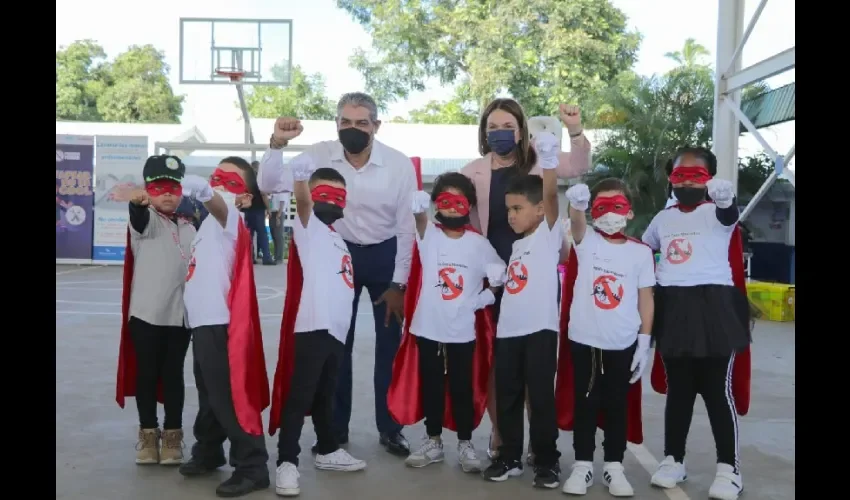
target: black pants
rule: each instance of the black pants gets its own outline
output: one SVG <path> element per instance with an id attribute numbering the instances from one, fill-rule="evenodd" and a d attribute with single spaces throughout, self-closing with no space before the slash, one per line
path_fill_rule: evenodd
<path id="1" fill-rule="evenodd" d="M 575 460 L 593 462 L 596 432 L 600 411 L 604 412 L 605 429 L 603 446 L 605 462 L 622 462 L 626 451 L 627 429 L 627 398 L 630 385 L 629 380 L 632 374 L 630 369 L 635 350 L 636 344 L 624 350 L 602 350 L 579 343 L 570 341 L 570 345 L 574 374 L 574 432 L 573 445 L 575 453 Z"/>
<path id="2" fill-rule="evenodd" d="M 230 464 L 237 471 L 254 480 L 268 479 L 269 472 L 267 466 L 268 456 L 263 435 L 250 435 L 243 430 L 237 419 L 232 399 L 228 353 L 228 325 L 211 325 L 192 329 L 193 342 L 194 372 L 198 392 L 199 408 L 193 429 L 196 442 L 192 448 L 192 457 L 207 463 L 216 461 L 223 456 L 223 444 L 226 439 L 230 441 Z"/>
<path id="3" fill-rule="evenodd" d="M 701 395 L 705 404 L 716 446 L 717 461 L 731 466 L 739 473 L 738 433 L 737 413 L 731 386 L 732 370 L 735 355 L 728 357 L 695 358 L 689 357 L 663 357 L 668 387 L 665 414 L 665 456 L 672 456 L 679 462 L 684 461 L 686 442 L 692 419 L 695 400 L 697 393 Z"/>
<path id="4" fill-rule="evenodd" d="M 270 212 L 270 221 L 269 221 L 272 240 L 274 244 L 274 260 L 280 262 L 283 260 L 284 245 L 283 232 L 283 220 L 284 212 L 278 211 L 276 212 Z"/>
<path id="5" fill-rule="evenodd" d="M 530 443 L 535 455 L 535 465 L 542 467 L 553 467 L 561 456 L 556 444 L 559 433 L 557 426 L 554 390 L 554 380 L 556 371 L 558 333 L 551 330 L 543 330 L 526 336 L 496 339 L 495 375 L 496 379 L 497 424 L 502 441 L 498 455 L 507 460 L 521 460 L 524 440 L 524 412 L 527 386 L 530 411 Z"/>
<path id="6" fill-rule="evenodd" d="M 419 360 L 420 390 L 425 418 L 426 431 L 429 437 L 437 437 L 441 435 L 444 424 L 443 420 L 445 409 L 445 380 L 448 375 L 448 386 L 452 404 L 453 416 L 457 429 L 458 440 L 471 440 L 474 422 L 473 385 L 473 361 L 475 342 L 442 344 L 433 340 L 417 337 Z"/>
<path id="7" fill-rule="evenodd" d="M 183 369 L 190 338 L 189 330 L 182 327 L 152 325 L 132 316 L 129 321 L 129 330 L 136 353 L 137 363 L 137 373 L 136 380 L 137 388 L 136 401 L 141 429 L 152 429 L 158 427 L 157 407 L 157 399 L 158 381 L 162 382 L 165 416 L 163 428 L 168 430 L 181 429 L 185 395 L 185 387 Z"/>
<path id="8" fill-rule="evenodd" d="M 333 408 L 333 399 L 336 388 L 340 362 L 344 351 L 344 345 L 325 330 L 319 330 L 310 332 L 296 333 L 294 367 L 287 400 L 281 411 L 280 432 L 278 439 L 278 466 L 284 462 L 288 462 L 297 466 L 301 449 L 299 443 L 305 416 L 309 410 L 311 415 L 317 439 L 318 454 L 325 455 L 336 451 L 339 447 L 336 436 L 332 430 Z"/>
<path id="9" fill-rule="evenodd" d="M 365 286 L 371 300 L 375 333 L 374 361 L 373 376 L 375 417 L 378 433 L 392 433 L 401 431 L 402 427 L 390 416 L 387 404 L 387 394 L 392 377 L 392 366 L 401 341 L 401 325 L 392 315 L 387 327 L 384 323 L 386 303 L 374 304 L 389 287 L 395 267 L 397 241 L 394 237 L 378 244 L 363 246 L 347 242 L 347 246 L 351 254 L 353 267 L 357 270 L 354 277 L 354 297 L 351 323 L 347 336 L 334 402 L 334 429 L 338 437 L 348 437 L 352 408 L 353 377 L 352 366 L 352 356 L 355 333 L 355 326 L 361 294 Z"/>

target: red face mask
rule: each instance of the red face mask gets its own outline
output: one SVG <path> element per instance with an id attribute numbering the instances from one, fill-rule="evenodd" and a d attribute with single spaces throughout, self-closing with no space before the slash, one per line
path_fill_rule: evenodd
<path id="1" fill-rule="evenodd" d="M 311 197 L 313 202 L 326 203 L 330 203 L 340 207 L 341 208 L 345 208 L 347 191 L 343 188 L 334 187 L 329 185 L 323 184 L 315 187 L 311 192 Z"/>
<path id="2" fill-rule="evenodd" d="M 224 188 L 228 192 L 239 195 L 243 194 L 247 191 L 247 187 L 243 178 L 237 172 L 228 172 L 217 168 L 210 178 L 210 186 L 214 188 L 220 186 Z"/>
<path id="3" fill-rule="evenodd" d="M 671 184 L 676 185 L 689 181 L 698 184 L 705 184 L 712 178 L 707 169 L 702 166 L 677 166 L 672 171 L 668 179 Z"/>
<path id="4" fill-rule="evenodd" d="M 627 216 L 631 208 L 630 201 L 623 195 L 619 194 L 614 196 L 604 197 L 597 197 L 593 202 L 591 209 L 591 218 L 596 219 L 608 213 L 614 213 L 620 215 Z"/>
<path id="5" fill-rule="evenodd" d="M 160 179 L 150 182 L 145 185 L 145 189 L 148 194 L 153 197 L 162 196 L 160 195 L 169 194 L 178 197 L 182 195 L 182 187 L 180 183 L 170 179 Z"/>
<path id="6" fill-rule="evenodd" d="M 470 205 L 468 200 L 465 196 L 448 192 L 443 192 L 438 195 L 435 201 L 437 210 L 444 209 L 442 210 L 454 209 L 457 214 L 461 216 L 465 216 L 469 214 L 470 209 Z"/>

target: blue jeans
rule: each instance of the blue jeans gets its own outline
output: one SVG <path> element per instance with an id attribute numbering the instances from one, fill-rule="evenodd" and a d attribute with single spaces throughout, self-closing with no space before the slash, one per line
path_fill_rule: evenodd
<path id="1" fill-rule="evenodd" d="M 269 263 L 274 261 L 270 251 L 268 237 L 265 227 L 265 212 L 262 210 L 247 210 L 245 213 L 246 225 L 252 233 L 252 240 L 256 233 L 258 249 L 262 256 L 263 262 Z"/>
<path id="2" fill-rule="evenodd" d="M 334 403 L 333 429 L 338 436 L 347 436 L 351 417 L 353 380 L 352 373 L 352 355 L 355 327 L 361 293 L 365 286 L 373 303 L 388 289 L 394 270 L 397 245 L 395 237 L 378 244 L 366 246 L 347 243 L 351 255 L 354 272 L 354 299 L 351 323 L 340 368 Z M 387 304 L 373 305 L 375 332 L 375 348 L 373 380 L 374 386 L 375 416 L 377 428 L 380 433 L 391 433 L 400 431 L 403 427 L 391 418 L 387 405 L 387 393 L 391 381 L 393 361 L 400 344 L 401 334 L 401 327 L 394 317 L 390 321 L 389 326 L 383 326 Z"/>

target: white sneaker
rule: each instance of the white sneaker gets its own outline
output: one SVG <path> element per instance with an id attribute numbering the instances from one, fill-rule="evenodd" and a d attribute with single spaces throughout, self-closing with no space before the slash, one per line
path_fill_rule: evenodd
<path id="1" fill-rule="evenodd" d="M 717 466 L 716 476 L 709 490 L 709 498 L 719 500 L 737 500 L 742 492 L 743 488 L 742 476 L 739 474 L 735 474 L 733 467 L 727 464 L 719 463 Z"/>
<path id="2" fill-rule="evenodd" d="M 466 472 L 480 472 L 482 469 L 482 464 L 476 453 L 475 449 L 470 441 L 459 441 L 458 446 L 458 451 L 459 461 L 463 471 Z"/>
<path id="3" fill-rule="evenodd" d="M 332 453 L 325 455 L 317 454 L 314 460 L 314 464 L 317 469 L 323 470 L 348 472 L 359 471 L 365 469 L 367 465 L 365 461 L 355 458 L 349 454 L 346 450 L 340 448 Z"/>
<path id="4" fill-rule="evenodd" d="M 300 492 L 299 484 L 298 480 L 300 476 L 296 466 L 293 464 L 288 462 L 284 462 L 276 469 L 276 495 L 288 497 L 298 496 Z"/>
<path id="5" fill-rule="evenodd" d="M 435 463 L 442 462 L 444 459 L 443 445 L 441 441 L 429 438 L 428 437 L 418 449 L 409 455 L 405 461 L 405 464 L 410 467 L 419 468 Z"/>
<path id="6" fill-rule="evenodd" d="M 610 494 L 615 497 L 630 497 L 634 496 L 634 492 L 633 488 L 627 479 L 624 473 L 624 468 L 621 462 L 608 462 L 604 464 L 603 473 L 603 484 L 608 487 Z"/>
<path id="7" fill-rule="evenodd" d="M 593 466 L 592 462 L 584 461 L 577 461 L 572 466 L 572 471 L 569 477 L 564 483 L 562 493 L 574 495 L 586 495 L 587 489 L 593 485 Z"/>
<path id="8" fill-rule="evenodd" d="M 658 470 L 651 476 L 651 485 L 667 489 L 676 487 L 678 483 L 684 482 L 687 478 L 685 466 L 683 462 L 676 462 L 672 456 L 667 456 L 659 465 Z"/>

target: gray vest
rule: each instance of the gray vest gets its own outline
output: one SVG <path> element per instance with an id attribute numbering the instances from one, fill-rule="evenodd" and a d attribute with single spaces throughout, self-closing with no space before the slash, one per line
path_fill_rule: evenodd
<path id="1" fill-rule="evenodd" d="M 133 316 L 152 325 L 163 326 L 185 326 L 185 309 L 183 299 L 183 291 L 190 258 L 190 247 L 196 233 L 194 226 L 189 222 L 179 219 L 177 224 L 161 216 L 152 208 L 147 208 L 150 212 L 149 222 L 143 233 L 139 234 L 130 225 L 131 245 L 134 257 L 134 269 L 129 313 Z M 175 233 L 179 242 L 179 248 L 175 240 Z"/>

